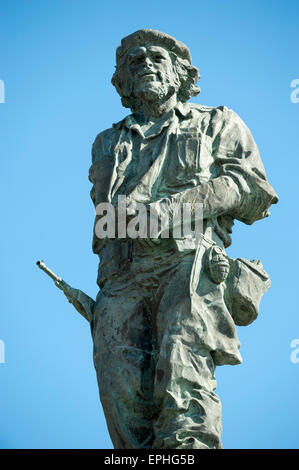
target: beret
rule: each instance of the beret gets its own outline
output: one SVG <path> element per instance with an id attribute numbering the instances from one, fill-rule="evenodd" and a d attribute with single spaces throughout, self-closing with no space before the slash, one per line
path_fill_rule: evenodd
<path id="1" fill-rule="evenodd" d="M 148 29 L 141 29 L 129 35 L 122 39 L 121 44 L 116 51 L 116 60 L 117 64 L 121 61 L 129 49 L 135 46 L 143 46 L 147 44 L 152 44 L 163 47 L 170 51 L 175 53 L 181 58 L 187 60 L 191 65 L 191 55 L 189 50 L 187 46 L 182 42 L 177 40 L 173 37 L 165 33 L 156 30 Z"/>

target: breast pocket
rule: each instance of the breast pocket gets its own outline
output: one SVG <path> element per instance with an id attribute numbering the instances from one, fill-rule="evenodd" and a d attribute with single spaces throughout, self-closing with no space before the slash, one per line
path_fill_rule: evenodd
<path id="1" fill-rule="evenodd" d="M 179 133 L 176 137 L 176 142 L 177 156 L 176 154 L 178 168 L 189 170 L 193 171 L 199 168 L 200 144 L 200 139 L 199 135 L 195 132 L 187 131 Z"/>
<path id="2" fill-rule="evenodd" d="M 188 174 L 198 174 L 203 172 L 206 173 L 206 170 L 210 165 L 212 161 L 212 141 L 210 137 L 204 134 L 202 134 L 196 129 L 190 129 L 186 130 L 182 130 L 177 136 L 176 146 L 177 150 L 176 161 L 177 170 L 185 171 Z"/>

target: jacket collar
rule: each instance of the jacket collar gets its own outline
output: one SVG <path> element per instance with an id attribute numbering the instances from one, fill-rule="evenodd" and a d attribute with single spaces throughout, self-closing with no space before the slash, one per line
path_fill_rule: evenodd
<path id="1" fill-rule="evenodd" d="M 128 129 L 136 130 L 143 138 L 148 138 L 153 137 L 159 134 L 166 126 L 167 128 L 176 116 L 179 118 L 184 119 L 192 118 L 192 110 L 191 106 L 187 103 L 183 103 L 179 102 L 179 103 L 162 117 L 157 123 L 153 125 L 150 131 L 146 133 L 146 136 L 144 136 L 138 121 L 138 114 L 134 113 L 128 116 L 119 122 L 113 125 L 114 128 L 119 129 L 123 128 L 124 126 Z"/>

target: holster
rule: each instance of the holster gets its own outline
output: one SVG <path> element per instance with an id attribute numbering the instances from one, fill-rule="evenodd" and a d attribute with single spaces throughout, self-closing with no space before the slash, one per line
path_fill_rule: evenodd
<path id="1" fill-rule="evenodd" d="M 249 261 L 243 258 L 233 259 L 230 258 L 230 269 L 227 281 L 228 294 L 231 314 L 236 325 L 245 326 L 253 322 L 257 317 L 259 310 L 259 305 L 262 297 L 269 288 L 271 284 L 269 276 L 265 270 L 264 270 L 261 262 L 257 260 L 253 260 Z"/>

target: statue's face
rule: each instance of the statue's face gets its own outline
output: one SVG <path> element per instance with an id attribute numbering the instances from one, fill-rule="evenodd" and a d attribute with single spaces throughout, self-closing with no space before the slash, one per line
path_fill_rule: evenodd
<path id="1" fill-rule="evenodd" d="M 168 95 L 172 90 L 174 91 L 176 87 L 176 75 L 175 75 L 171 58 L 167 50 L 162 47 L 151 45 L 142 47 L 137 46 L 129 50 L 127 54 L 127 59 L 132 82 L 133 82 L 133 94 L 141 99 L 150 101 L 161 98 Z"/>

